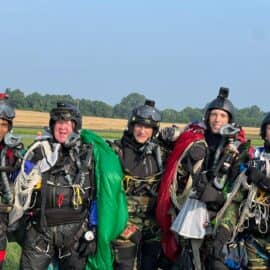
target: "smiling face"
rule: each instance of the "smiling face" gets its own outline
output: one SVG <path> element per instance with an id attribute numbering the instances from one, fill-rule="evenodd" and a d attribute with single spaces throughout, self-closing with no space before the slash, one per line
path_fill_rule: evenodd
<path id="1" fill-rule="evenodd" d="M 220 132 L 221 127 L 229 123 L 229 116 L 227 112 L 223 110 L 218 109 L 214 109 L 210 111 L 209 118 L 209 125 L 210 127 L 212 132 L 216 134 Z"/>
<path id="2" fill-rule="evenodd" d="M 56 121 L 54 127 L 54 136 L 57 142 L 58 142 L 61 144 L 65 143 L 69 135 L 73 132 L 74 128 L 74 123 L 70 120 L 64 121 L 66 120 L 58 120 L 60 121 Z"/>
<path id="3" fill-rule="evenodd" d="M 136 123 L 135 125 L 134 123 L 133 134 L 133 135 L 135 139 L 138 143 L 143 144 L 149 139 L 152 137 L 153 133 L 153 128 L 145 125 L 143 124 Z"/>

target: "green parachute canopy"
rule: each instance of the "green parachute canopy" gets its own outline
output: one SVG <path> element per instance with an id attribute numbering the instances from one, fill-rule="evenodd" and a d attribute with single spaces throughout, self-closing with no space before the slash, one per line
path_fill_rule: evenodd
<path id="1" fill-rule="evenodd" d="M 81 138 L 84 143 L 92 144 L 94 148 L 95 171 L 97 190 L 97 198 L 98 220 L 97 233 L 98 231 L 97 240 L 97 251 L 95 256 L 91 257 L 89 255 L 86 265 L 87 270 L 111 270 L 113 262 L 110 245 L 111 241 L 115 239 L 125 228 L 128 216 L 126 199 L 122 184 L 123 174 L 121 164 L 118 157 L 115 153 L 101 137 L 88 130 L 81 130 Z"/>

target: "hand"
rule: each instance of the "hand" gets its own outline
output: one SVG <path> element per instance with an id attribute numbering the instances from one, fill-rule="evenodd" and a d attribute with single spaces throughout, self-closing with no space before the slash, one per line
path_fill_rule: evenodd
<path id="1" fill-rule="evenodd" d="M 207 153 L 207 148 L 205 144 L 203 143 L 194 143 L 190 148 L 187 153 L 187 154 L 191 159 L 191 161 L 195 161 L 196 162 L 200 160 L 204 159 Z"/>
<path id="2" fill-rule="evenodd" d="M 256 185 L 263 179 L 265 175 L 260 171 L 256 168 L 254 167 L 250 167 L 246 170 L 245 174 L 247 175 L 247 181 L 250 185 L 250 183 L 254 183 Z"/>
<path id="3" fill-rule="evenodd" d="M 165 141 L 172 142 L 176 141 L 179 136 L 181 132 L 181 130 L 176 126 L 174 125 L 170 127 L 165 127 L 160 130 L 161 138 L 161 139 Z"/>
<path id="4" fill-rule="evenodd" d="M 226 145 L 224 151 L 224 152 L 228 152 L 234 157 L 238 156 L 239 155 L 239 151 L 236 146 L 235 144 L 231 143 L 230 143 Z"/>
<path id="5" fill-rule="evenodd" d="M 204 171 L 196 175 L 194 181 L 195 181 L 194 186 L 194 190 L 196 190 L 196 195 L 198 198 L 202 198 L 201 197 L 205 190 L 207 186 L 208 182 L 207 175 L 206 177 L 206 172 Z"/>

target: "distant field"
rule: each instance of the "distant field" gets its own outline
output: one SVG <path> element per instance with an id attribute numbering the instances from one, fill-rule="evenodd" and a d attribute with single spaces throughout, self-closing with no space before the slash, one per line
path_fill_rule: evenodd
<path id="1" fill-rule="evenodd" d="M 16 117 L 14 121 L 14 127 L 32 127 L 41 128 L 48 125 L 49 119 L 49 113 L 41 112 L 28 111 L 16 110 Z M 91 129 L 96 130 L 104 130 L 108 131 L 109 130 L 122 131 L 126 128 L 127 124 L 127 120 L 123 119 L 105 118 L 99 117 L 95 117 L 83 116 L 83 128 Z M 171 123 L 162 123 L 161 126 L 165 126 Z M 179 124 L 180 127 L 182 127 L 186 124 Z"/>
<path id="2" fill-rule="evenodd" d="M 95 117 L 83 116 L 83 128 L 90 129 L 96 131 L 100 136 L 108 138 L 118 138 L 127 125 L 127 120 L 123 119 L 105 118 L 99 117 Z M 14 123 L 15 131 L 22 134 L 36 135 L 36 132 L 42 129 L 43 127 L 48 126 L 49 118 L 49 113 L 29 111 L 16 110 L 16 117 Z M 252 139 L 252 144 L 256 145 L 260 145 L 261 141 L 259 137 L 259 128 L 249 127 L 244 127 L 248 139 Z M 173 123 L 161 123 L 161 127 L 169 126 Z M 181 129 L 187 124 L 181 123 L 176 123 Z"/>

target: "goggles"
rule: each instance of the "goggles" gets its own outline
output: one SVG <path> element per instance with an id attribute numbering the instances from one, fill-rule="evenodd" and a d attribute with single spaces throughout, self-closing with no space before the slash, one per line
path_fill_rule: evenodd
<path id="1" fill-rule="evenodd" d="M 161 120 L 161 116 L 160 112 L 153 107 L 145 105 L 138 107 L 135 112 L 135 115 L 138 117 L 145 119 L 150 119 L 156 122 L 160 122 Z"/>
<path id="2" fill-rule="evenodd" d="M 62 120 L 66 121 L 71 120 L 75 117 L 74 116 L 70 111 L 60 111 L 58 110 L 51 113 L 51 119 L 56 121 L 58 120 Z"/>

